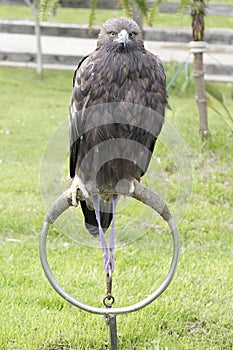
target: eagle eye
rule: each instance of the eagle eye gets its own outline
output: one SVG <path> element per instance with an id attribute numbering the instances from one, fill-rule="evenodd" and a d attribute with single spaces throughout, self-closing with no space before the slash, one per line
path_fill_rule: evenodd
<path id="1" fill-rule="evenodd" d="M 116 32 L 112 31 L 109 33 L 110 37 L 115 37 L 116 36 Z"/>
<path id="2" fill-rule="evenodd" d="M 137 33 L 136 32 L 132 32 L 130 34 L 129 32 L 129 36 L 132 38 L 135 37 Z"/>

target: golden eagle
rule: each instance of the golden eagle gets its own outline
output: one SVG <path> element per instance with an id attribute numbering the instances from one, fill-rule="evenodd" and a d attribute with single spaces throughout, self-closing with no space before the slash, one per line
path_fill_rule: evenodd
<path id="1" fill-rule="evenodd" d="M 93 194 L 98 193 L 102 200 L 100 204 L 100 211 L 101 225 L 104 231 L 108 228 L 113 218 L 112 209 L 112 195 L 117 192 L 117 186 L 123 180 L 129 183 L 129 193 L 133 191 L 133 179 L 139 181 L 146 171 L 149 164 L 156 140 L 161 130 L 167 101 L 166 86 L 166 78 L 161 60 L 144 48 L 142 33 L 136 22 L 130 19 L 120 17 L 107 20 L 101 28 L 95 51 L 81 60 L 74 74 L 73 83 L 73 90 L 70 102 L 70 176 L 73 182 L 67 193 L 72 199 L 72 204 L 77 205 L 76 192 L 82 193 L 83 198 L 80 202 L 85 219 L 86 227 L 92 235 L 98 235 L 98 224 L 91 199 Z"/>

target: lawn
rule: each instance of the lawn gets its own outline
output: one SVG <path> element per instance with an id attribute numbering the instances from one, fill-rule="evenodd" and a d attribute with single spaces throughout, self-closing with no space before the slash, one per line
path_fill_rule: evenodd
<path id="1" fill-rule="evenodd" d="M 165 198 L 177 221 L 181 240 L 181 254 L 178 269 L 173 282 L 162 296 L 146 308 L 133 314 L 118 316 L 118 350 L 174 349 L 183 350 L 207 350 L 232 349 L 233 339 L 233 321 L 232 306 L 233 294 L 232 269 L 233 224 L 232 213 L 232 180 L 233 140 L 229 122 L 221 105 L 213 100 L 214 105 L 225 117 L 220 116 L 211 109 L 208 110 L 211 139 L 203 148 L 199 139 L 197 110 L 193 96 L 193 83 L 181 92 L 183 75 L 169 92 L 171 109 L 167 111 L 165 126 L 157 145 L 148 175 L 144 180 L 146 184 L 157 191 Z M 0 212 L 0 268 L 1 272 L 0 287 L 0 350 L 35 350 L 108 349 L 108 330 L 101 316 L 89 314 L 77 309 L 59 297 L 46 280 L 40 264 L 38 248 L 39 235 L 46 211 L 44 205 L 45 195 L 41 196 L 40 179 L 45 182 L 58 175 L 52 173 L 56 155 L 52 153 L 51 161 L 41 170 L 49 152 L 48 141 L 56 141 L 58 159 L 59 152 L 67 147 L 66 123 L 72 84 L 72 73 L 64 71 L 47 71 L 39 78 L 33 69 L 0 68 L 0 189 L 1 193 Z M 161 283 L 167 272 L 172 252 L 171 237 L 164 222 L 150 211 L 133 201 L 123 199 L 119 204 L 116 224 L 119 228 L 118 245 L 116 250 L 113 289 L 116 307 L 132 304 L 146 297 Z M 49 263 L 61 285 L 69 292 L 84 302 L 101 307 L 105 291 L 105 281 L 101 250 L 93 247 L 94 243 L 84 229 L 80 213 L 78 208 L 70 211 L 72 220 L 67 216 L 67 232 L 60 222 L 50 229 L 48 244 Z M 232 85 L 214 84 L 223 93 L 225 102 L 229 110 L 233 110 Z M 67 172 L 67 158 L 62 163 L 62 172 Z M 167 66 L 168 82 L 173 71 Z"/>
<path id="2" fill-rule="evenodd" d="M 50 21 L 64 22 L 83 23 L 83 24 L 88 23 L 89 20 L 90 10 L 88 9 L 59 8 L 58 8 L 55 15 L 49 18 Z M 191 27 L 191 19 L 190 15 L 180 13 L 172 14 L 156 13 L 156 15 L 153 22 L 153 26 L 164 27 L 174 27 L 178 28 L 183 27 Z M 21 6 L 6 6 L 0 5 L 0 18 L 19 19 L 33 19 L 33 15 L 29 7 Z M 232 28 L 233 24 L 233 20 L 232 17 L 222 16 L 207 16 L 205 19 L 206 28 Z M 95 15 L 95 24 L 101 24 L 109 18 L 113 17 L 124 16 L 124 12 L 119 10 L 103 10 L 97 9 Z"/>

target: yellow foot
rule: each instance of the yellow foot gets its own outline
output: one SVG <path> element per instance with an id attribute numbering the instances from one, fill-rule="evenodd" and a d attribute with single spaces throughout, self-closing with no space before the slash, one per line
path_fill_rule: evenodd
<path id="1" fill-rule="evenodd" d="M 77 207 L 78 204 L 77 199 L 77 192 L 79 189 L 82 193 L 83 197 L 87 198 L 90 196 L 85 188 L 85 187 L 80 178 L 76 175 L 75 176 L 72 181 L 72 183 L 69 189 L 65 191 L 66 196 L 71 199 L 72 205 Z"/>

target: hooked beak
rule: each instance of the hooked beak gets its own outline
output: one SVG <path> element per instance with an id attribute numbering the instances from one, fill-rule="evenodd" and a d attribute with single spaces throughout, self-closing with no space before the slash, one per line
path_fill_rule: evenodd
<path id="1" fill-rule="evenodd" d="M 122 43 L 125 49 L 127 42 L 128 44 L 129 39 L 129 35 L 126 30 L 123 29 L 118 35 L 118 37 L 113 41 L 119 42 L 117 43 Z"/>

